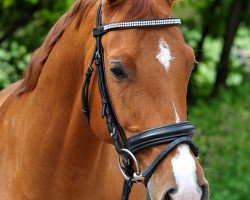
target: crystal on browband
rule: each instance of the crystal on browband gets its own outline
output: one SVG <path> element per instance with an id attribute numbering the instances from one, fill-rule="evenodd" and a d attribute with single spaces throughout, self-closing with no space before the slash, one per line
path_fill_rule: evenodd
<path id="1" fill-rule="evenodd" d="M 117 30 L 129 29 L 138 28 L 143 28 L 161 26 L 177 26 L 181 25 L 181 20 L 177 18 L 162 18 L 158 19 L 153 19 L 139 20 L 123 22 L 116 22 L 107 24 L 103 26 L 99 26 L 93 29 L 93 35 L 94 37 L 102 35 L 110 31 Z"/>
<path id="2" fill-rule="evenodd" d="M 103 30 L 106 32 L 113 29 L 121 29 L 136 28 L 136 27 L 140 28 L 154 26 L 160 26 L 177 25 L 181 25 L 181 20 L 177 18 L 168 18 L 164 19 L 158 19 L 140 20 L 124 22 L 117 22 L 108 24 L 103 26 Z"/>

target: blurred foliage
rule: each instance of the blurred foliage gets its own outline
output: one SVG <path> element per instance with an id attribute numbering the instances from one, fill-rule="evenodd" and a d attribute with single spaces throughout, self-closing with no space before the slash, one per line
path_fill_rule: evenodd
<path id="1" fill-rule="evenodd" d="M 5 87 L 19 79 L 22 75 L 25 68 L 30 57 L 30 53 L 27 52 L 27 48 L 24 46 L 15 41 L 11 41 L 13 42 L 3 44 L 2 48 L 0 48 L 0 83 L 1 83 L 3 87 Z M 14 69 L 13 66 L 17 66 Z"/>
<path id="2" fill-rule="evenodd" d="M 221 89 L 219 96 L 215 99 L 204 101 L 199 101 L 196 106 L 191 106 L 189 119 L 195 124 L 197 135 L 195 136 L 195 140 L 200 150 L 200 156 L 202 165 L 203 165 L 205 174 L 210 184 L 211 195 L 211 199 L 219 200 L 223 199 L 232 200 L 236 200 L 249 199 L 250 187 L 250 161 L 249 163 L 250 147 L 249 143 L 250 139 L 250 127 L 249 123 L 250 119 L 250 94 L 245 91 L 250 91 L 250 83 L 248 82 L 241 85 L 241 87 L 233 87 L 229 89 Z"/>
<path id="3" fill-rule="evenodd" d="M 0 89 L 21 78 L 25 68 L 33 51 L 42 44 L 47 33 L 59 17 L 62 16 L 74 1 L 74 0 L 37 0 L 2 0 L 0 3 L 0 11 L 1 15 L 0 20 Z"/>
<path id="4" fill-rule="evenodd" d="M 228 22 L 228 16 L 231 15 L 230 10 L 230 6 L 233 0 L 224 1 L 218 0 L 205 0 L 203 1 L 189 0 L 175 2 L 174 13 L 182 19 L 182 30 L 187 43 L 193 48 L 197 57 L 201 52 L 202 57 L 196 69 L 191 78 L 191 85 L 190 89 L 193 97 L 192 100 L 203 97 L 206 98 L 209 96 L 214 85 L 217 72 L 217 68 L 220 63 L 221 53 L 224 43 L 224 35 Z M 229 74 L 226 83 L 228 87 L 241 84 L 249 79 L 250 75 L 249 70 L 250 72 L 249 58 L 245 58 L 243 63 L 238 50 L 243 50 L 249 54 L 250 54 L 250 41 L 249 37 L 250 29 L 249 23 L 250 19 L 250 6 L 248 2 L 248 5 L 242 13 L 240 25 L 237 31 L 236 37 L 234 38 L 234 42 L 230 52 L 229 65 Z M 203 47 L 198 47 L 204 35 L 205 37 Z M 205 35 L 204 31 L 207 27 L 207 34 Z"/>
<path id="5" fill-rule="evenodd" d="M 250 22 L 250 10 L 249 5 L 242 14 L 242 20 L 236 34 L 230 54 L 229 69 L 229 74 L 226 81 L 227 88 L 221 88 L 219 95 L 215 98 L 209 98 L 214 83 L 218 65 L 220 59 L 224 41 L 223 35 L 226 30 L 227 19 L 230 14 L 230 6 L 233 0 L 205 0 L 201 1 L 193 0 L 177 0 L 174 7 L 174 14 L 182 19 L 182 31 L 187 42 L 194 50 L 197 56 L 201 51 L 203 55 L 190 81 L 191 85 L 189 89 L 192 92 L 193 98 L 189 98 L 190 110 L 190 119 L 197 127 L 197 133 L 196 140 L 201 149 L 200 160 L 204 167 L 206 176 L 210 183 L 211 195 L 211 199 L 222 200 L 220 199 L 235 200 L 248 199 L 250 180 L 250 163 L 248 157 L 250 154 L 249 136 L 250 138 L 250 111 L 250 99 L 249 95 L 250 91 L 250 59 L 244 54 L 250 54 L 250 26 L 246 22 Z M 46 34 L 58 18 L 67 10 L 74 0 L 0 0 L 0 89 L 19 79 L 20 79 L 32 53 L 43 41 Z M 201 49 L 198 47 L 201 42 L 204 35 L 204 42 Z M 208 31 L 204 33 L 205 27 L 208 27 Z"/>

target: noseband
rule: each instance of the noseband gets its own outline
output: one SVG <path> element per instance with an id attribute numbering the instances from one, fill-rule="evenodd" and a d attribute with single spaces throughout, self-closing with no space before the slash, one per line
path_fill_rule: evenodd
<path id="1" fill-rule="evenodd" d="M 114 145 L 118 154 L 118 164 L 122 174 L 125 178 L 122 196 L 121 200 L 128 200 L 131 189 L 134 183 L 143 182 L 147 187 L 147 183 L 157 167 L 167 154 L 168 155 L 177 145 L 185 143 L 189 145 L 195 156 L 198 156 L 198 148 L 193 144 L 192 139 L 194 132 L 194 126 L 188 121 L 185 122 L 172 124 L 150 129 L 136 134 L 130 138 L 126 138 L 125 134 L 116 116 L 111 100 L 106 79 L 105 72 L 103 47 L 101 41 L 103 35 L 111 31 L 130 29 L 148 28 L 172 26 L 179 26 L 181 23 L 180 19 L 174 18 L 165 18 L 155 19 L 139 20 L 113 23 L 102 25 L 102 4 L 100 0 L 97 12 L 97 25 L 93 31 L 93 35 L 96 39 L 96 45 L 95 50 L 85 76 L 82 93 L 82 99 L 83 111 L 87 118 L 89 118 L 88 93 L 91 76 L 94 70 L 92 67 L 95 61 L 96 69 L 98 76 L 98 85 L 102 101 L 102 118 L 106 117 L 107 127 L 111 137 L 113 139 Z M 144 149 L 161 144 L 168 144 L 168 145 L 147 168 L 141 171 L 136 158 L 134 154 Z"/>

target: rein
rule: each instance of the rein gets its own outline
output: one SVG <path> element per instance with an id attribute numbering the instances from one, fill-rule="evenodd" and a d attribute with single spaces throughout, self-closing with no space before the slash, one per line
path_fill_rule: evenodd
<path id="1" fill-rule="evenodd" d="M 101 39 L 103 35 L 111 31 L 115 31 L 127 29 L 150 28 L 164 26 L 179 26 L 181 23 L 180 19 L 174 18 L 148 19 L 123 22 L 119 22 L 102 25 L 102 4 L 100 0 L 97 12 L 97 16 L 96 27 L 93 31 L 93 35 L 96 39 L 96 47 L 86 73 L 82 91 L 82 109 L 87 118 L 89 119 L 88 91 L 91 77 L 94 70 L 92 66 L 95 62 L 96 69 L 98 76 L 98 86 L 102 101 L 102 118 L 106 118 L 107 127 L 118 155 L 118 164 L 122 174 L 125 178 L 122 196 L 121 200 L 128 200 L 131 189 L 134 183 L 143 182 L 146 187 L 150 178 L 161 161 L 177 146 L 184 143 L 189 145 L 195 156 L 198 157 L 198 148 L 193 144 L 192 139 L 194 132 L 194 127 L 189 121 L 154 128 L 140 132 L 129 138 L 127 138 L 116 116 L 115 111 L 112 105 L 105 74 L 104 55 Z M 168 145 L 147 168 L 141 171 L 136 158 L 134 154 L 142 150 L 160 144 L 168 144 Z M 134 165 L 136 169 L 133 168 Z"/>

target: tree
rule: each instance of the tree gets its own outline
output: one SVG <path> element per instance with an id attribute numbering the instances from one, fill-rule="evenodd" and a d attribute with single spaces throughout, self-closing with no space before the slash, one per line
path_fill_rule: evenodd
<path id="1" fill-rule="evenodd" d="M 75 0 L 0 0 L 0 11 L 1 15 L 0 20 L 0 90 L 21 77 L 31 54 L 43 41 L 46 34 L 58 18 L 64 13 Z"/>
<path id="2" fill-rule="evenodd" d="M 249 1 L 243 0 L 234 0 L 231 5 L 230 9 L 228 13 L 228 19 L 226 25 L 226 29 L 224 35 L 224 43 L 222 51 L 220 60 L 217 66 L 217 71 L 215 83 L 213 87 L 212 96 L 215 96 L 218 92 L 220 86 L 226 86 L 226 81 L 228 76 L 229 70 L 229 58 L 232 45 L 241 21 L 243 15 L 242 15 L 246 10 Z"/>

